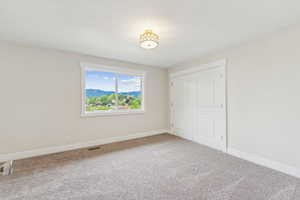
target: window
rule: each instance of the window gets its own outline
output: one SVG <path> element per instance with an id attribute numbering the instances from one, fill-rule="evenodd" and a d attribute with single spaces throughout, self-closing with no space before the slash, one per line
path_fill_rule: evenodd
<path id="1" fill-rule="evenodd" d="M 86 116 L 89 115 L 121 114 L 137 113 L 144 112 L 144 82 L 145 74 L 144 72 L 129 70 L 125 70 L 121 68 L 103 67 L 97 65 L 91 64 L 81 64 L 82 68 L 82 115 Z"/>

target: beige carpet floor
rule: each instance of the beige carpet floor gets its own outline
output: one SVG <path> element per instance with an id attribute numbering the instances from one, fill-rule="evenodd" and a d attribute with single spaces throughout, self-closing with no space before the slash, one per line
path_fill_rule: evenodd
<path id="1" fill-rule="evenodd" d="M 284 174 L 222 153 L 201 145 L 166 134 L 101 146 L 100 150 L 89 151 L 85 149 L 21 160 L 17 161 L 15 173 L 11 176 L 5 177 L 0 177 L 0 200 L 7 200 L 300 200 L 300 180 Z"/>

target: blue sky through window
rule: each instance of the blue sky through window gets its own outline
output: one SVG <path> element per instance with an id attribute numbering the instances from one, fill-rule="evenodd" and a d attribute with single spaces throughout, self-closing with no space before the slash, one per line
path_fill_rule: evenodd
<path id="1" fill-rule="evenodd" d="M 107 91 L 115 91 L 115 73 L 109 72 L 98 72 L 100 71 L 87 70 L 85 73 L 85 88 L 88 89 L 97 89 Z M 120 76 L 119 74 L 119 79 L 118 84 L 119 92 L 124 92 L 141 91 L 141 77 L 137 76 L 121 74 Z"/>
<path id="2" fill-rule="evenodd" d="M 110 72 L 103 72 L 88 70 L 87 72 L 86 70 L 85 85 L 86 89 L 98 89 L 106 91 L 115 91 L 115 74 Z"/>
<path id="3" fill-rule="evenodd" d="M 122 74 L 120 75 L 119 76 L 118 91 L 121 92 L 128 92 L 137 91 L 141 91 L 141 78 L 137 76 L 130 75 L 126 75 Z"/>

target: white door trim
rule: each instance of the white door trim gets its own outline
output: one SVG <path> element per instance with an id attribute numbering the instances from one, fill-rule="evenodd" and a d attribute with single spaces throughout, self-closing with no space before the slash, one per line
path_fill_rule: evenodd
<path id="1" fill-rule="evenodd" d="M 224 67 L 224 72 L 225 72 L 224 76 L 225 80 L 225 108 L 226 132 L 225 145 L 223 149 L 222 150 L 223 152 L 227 152 L 228 146 L 228 118 L 227 99 L 227 66 L 226 68 L 227 61 L 226 59 L 222 59 L 216 61 L 205 64 L 201 64 L 197 66 L 188 68 L 189 69 L 185 69 L 175 72 L 169 72 L 169 101 L 170 121 L 170 131 L 173 135 L 174 134 L 173 127 L 173 123 L 172 119 L 173 119 L 171 111 L 172 109 L 171 93 L 172 81 L 175 78 L 201 71 L 215 68 L 220 67 Z"/>

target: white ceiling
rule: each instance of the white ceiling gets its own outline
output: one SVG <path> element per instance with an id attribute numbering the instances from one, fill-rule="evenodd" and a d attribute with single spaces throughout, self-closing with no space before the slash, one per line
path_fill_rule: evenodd
<path id="1" fill-rule="evenodd" d="M 142 0 L 23 0 L 0 0 L 0 39 L 9 40 L 41 46 L 73 51 L 91 55 L 129 61 L 137 63 L 163 67 L 169 67 L 215 50 L 224 48 L 253 38 L 265 33 L 274 31 L 282 27 L 300 22 L 300 0 L 294 0 L 180 0 L 154 0 L 150 1 Z M 138 44 L 138 36 L 145 28 L 149 28 L 160 35 L 161 41 L 160 46 L 153 50 L 145 50 L 140 48 Z"/>

